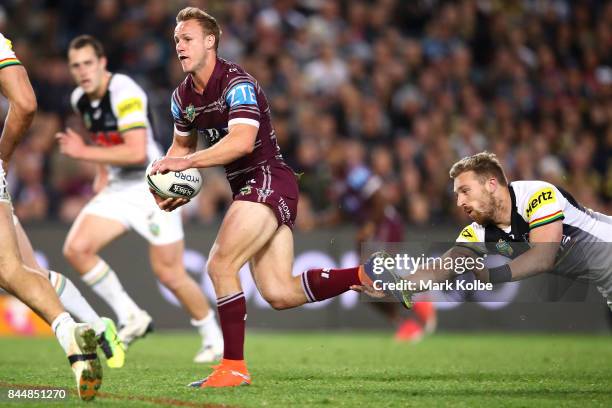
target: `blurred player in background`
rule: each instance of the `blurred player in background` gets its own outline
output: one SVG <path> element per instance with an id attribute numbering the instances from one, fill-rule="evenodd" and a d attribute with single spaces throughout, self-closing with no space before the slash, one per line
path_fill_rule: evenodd
<path id="1" fill-rule="evenodd" d="M 536 180 L 508 182 L 504 171 L 495 154 L 483 152 L 462 159 L 451 167 L 450 176 L 454 181 L 454 190 L 457 195 L 457 203 L 474 222 L 464 228 L 459 235 L 454 246 L 445 253 L 442 258 L 484 257 L 489 254 L 500 255 L 512 259 L 507 263 L 498 267 L 477 269 L 473 271 L 479 280 L 496 284 L 524 279 L 541 273 L 548 272 L 569 278 L 585 280 L 594 283 L 612 309 L 612 252 L 610 248 L 612 241 L 612 217 L 587 209 L 575 200 L 570 193 L 550 183 Z M 451 269 L 422 268 L 404 279 L 418 283 L 430 280 L 441 282 L 452 279 L 458 275 Z M 371 288 L 363 288 L 371 294 Z"/>
<path id="2" fill-rule="evenodd" d="M 341 204 L 321 217 L 318 224 L 335 225 L 345 220 L 359 226 L 356 237 L 356 252 L 362 254 L 362 245 L 367 242 L 386 243 L 401 243 L 404 237 L 404 226 L 400 215 L 383 190 L 383 181 L 364 164 L 360 154 L 350 154 L 361 147 L 353 142 L 348 141 L 335 145 L 328 158 L 333 178 L 330 193 L 333 197 L 333 201 Z M 395 338 L 401 341 L 418 341 L 426 334 L 432 333 L 435 329 L 437 320 L 434 303 L 418 301 L 413 303 L 412 309 L 417 319 L 403 317 L 400 305 L 394 302 L 370 302 L 369 304 L 381 312 L 397 328 Z"/>
<path id="3" fill-rule="evenodd" d="M 145 169 L 152 159 L 161 156 L 161 152 L 153 137 L 153 131 L 148 112 L 148 101 L 145 92 L 128 76 L 107 72 L 107 61 L 101 43 L 93 37 L 85 35 L 75 38 L 70 44 L 68 54 L 70 72 L 78 86 L 72 93 L 71 102 L 74 109 L 82 118 L 90 134 L 93 145 L 86 145 L 81 136 L 70 129 L 57 135 L 61 152 L 72 158 L 96 163 L 98 172 L 94 184 L 96 195 L 79 214 L 69 233 L 64 246 L 64 255 L 91 288 L 108 303 L 118 316 L 119 336 L 126 346 L 152 329 L 152 317 L 138 307 L 122 286 L 113 270 L 98 254 L 101 249 L 131 228 L 148 241 L 151 266 L 159 281 L 173 293 L 192 317 L 191 322 L 202 334 L 202 347 L 195 357 L 195 362 L 210 362 L 221 358 L 223 344 L 219 327 L 199 286 L 186 272 L 183 262 L 184 241 L 180 212 L 170 214 L 159 210 L 149 195 L 144 178 Z"/>
<path id="4" fill-rule="evenodd" d="M 101 384 L 102 370 L 96 351 L 97 344 L 95 331 L 87 324 L 77 324 L 65 310 L 49 281 L 36 270 L 25 265 L 20 253 L 18 236 L 25 237 L 21 228 L 16 232 L 14 215 L 6 181 L 6 171 L 15 148 L 30 125 L 37 108 L 36 98 L 30 83 L 27 73 L 12 50 L 11 42 L 0 33 L 0 91 L 9 100 L 9 110 L 4 124 L 0 141 L 0 239 L 2 243 L 0 250 L 0 286 L 29 306 L 33 310 L 51 326 L 60 344 L 66 353 L 76 378 L 78 394 L 83 400 L 89 400 L 94 398 Z"/>
<path id="5" fill-rule="evenodd" d="M 266 97 L 256 80 L 237 65 L 217 57 L 217 52 L 221 31 L 214 17 L 197 8 L 188 7 L 177 13 L 175 33 L 176 51 L 186 77 L 173 94 L 171 108 L 175 124 L 173 144 L 164 158 L 154 163 L 151 173 L 210 167 L 223 165 L 235 199 L 225 215 L 208 260 L 208 272 L 215 287 L 219 315 L 225 344 L 223 360 L 207 378 L 190 384 L 195 387 L 222 387 L 246 385 L 252 383 L 244 358 L 246 303 L 238 275 L 239 270 L 247 261 L 259 291 L 274 309 L 286 309 L 336 296 L 361 283 L 363 270 L 359 267 L 340 269 L 311 269 L 296 277 L 292 275 L 293 251 L 293 227 L 297 213 L 298 189 L 295 173 L 285 163 L 279 150 Z M 165 199 L 152 192 L 161 209 L 172 211 L 186 203 L 188 199 Z M 196 151 L 199 136 L 204 138 L 210 147 Z"/>

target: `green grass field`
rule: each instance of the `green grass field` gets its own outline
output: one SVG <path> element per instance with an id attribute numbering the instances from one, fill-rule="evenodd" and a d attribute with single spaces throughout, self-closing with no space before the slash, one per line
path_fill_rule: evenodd
<path id="1" fill-rule="evenodd" d="M 394 343 L 388 334 L 354 333 L 251 333 L 247 339 L 247 355 L 254 385 L 234 389 L 198 390 L 186 387 L 187 383 L 207 375 L 211 369 L 191 363 L 198 341 L 195 335 L 178 333 L 154 334 L 130 348 L 125 368 L 106 371 L 101 394 L 91 406 L 234 406 L 238 407 L 335 406 L 495 407 L 500 406 L 540 407 L 577 406 L 612 406 L 612 339 L 608 336 L 477 334 L 439 334 L 415 345 Z M 7 390 L 18 385 L 65 387 L 73 388 L 73 379 L 67 363 L 54 339 L 0 338 L 0 406 L 19 406 L 6 398 Z M 73 393 L 68 400 L 56 403 L 51 406 L 82 405 Z M 41 403 L 27 402 L 27 406 L 50 406 L 49 402 Z"/>

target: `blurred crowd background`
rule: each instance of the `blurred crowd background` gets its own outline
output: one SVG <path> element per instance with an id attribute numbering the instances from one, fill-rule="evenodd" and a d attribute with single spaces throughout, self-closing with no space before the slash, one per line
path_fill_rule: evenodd
<path id="1" fill-rule="evenodd" d="M 61 156 L 54 140 L 55 133 L 68 125 L 85 133 L 68 102 L 73 85 L 65 61 L 66 47 L 73 37 L 86 32 L 100 38 L 105 46 L 111 70 L 133 76 L 148 93 L 159 140 L 168 147 L 173 133 L 169 106 L 171 91 L 184 77 L 174 53 L 173 32 L 177 10 L 189 4 L 202 7 L 217 18 L 223 29 L 219 55 L 240 64 L 261 83 L 273 110 L 273 122 L 284 156 L 297 172 L 302 172 L 299 229 L 316 227 L 319 215 L 338 205 L 329 191 L 333 176 L 329 166 L 339 154 L 351 165 L 366 164 L 384 180 L 384 192 L 397 207 L 408 225 L 434 225 L 460 219 L 447 172 L 455 159 L 487 149 L 502 159 L 510 179 L 546 179 L 564 187 L 586 206 L 612 213 L 612 1 L 523 0 L 515 1 L 288 0 L 226 1 L 110 0 L 1 0 L 0 31 L 13 40 L 15 51 L 30 73 L 39 101 L 39 114 L 14 159 L 9 176 L 16 211 L 23 222 L 53 219 L 71 221 L 92 194 L 93 167 Z M 222 170 L 207 171 L 205 189 L 185 212 L 185 218 L 202 223 L 216 222 L 231 199 Z M 0 118 L 4 117 L 6 102 L 1 101 Z"/>

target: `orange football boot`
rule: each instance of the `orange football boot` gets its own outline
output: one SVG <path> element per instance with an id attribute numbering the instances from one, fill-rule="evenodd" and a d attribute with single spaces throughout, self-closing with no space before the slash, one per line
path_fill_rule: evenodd
<path id="1" fill-rule="evenodd" d="M 247 385 L 251 385 L 251 378 L 246 366 L 244 360 L 233 360 L 223 359 L 219 365 L 213 366 L 214 371 L 210 375 L 203 379 L 189 384 L 190 387 L 202 388 L 211 387 L 229 387 Z"/>

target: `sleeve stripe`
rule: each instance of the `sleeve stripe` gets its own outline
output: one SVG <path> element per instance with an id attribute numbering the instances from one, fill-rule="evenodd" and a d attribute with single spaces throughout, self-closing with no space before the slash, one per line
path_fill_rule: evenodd
<path id="1" fill-rule="evenodd" d="M 547 216 L 536 219 L 529 223 L 529 225 L 530 229 L 531 229 L 548 224 L 554 221 L 561 220 L 565 218 L 563 212 L 561 210 L 557 211 L 557 212 Z"/>
<path id="2" fill-rule="evenodd" d="M 191 136 L 191 132 L 190 131 L 186 132 L 178 130 L 175 124 L 174 128 L 174 132 L 179 136 L 188 137 L 186 136 Z"/>
<path id="3" fill-rule="evenodd" d="M 1 69 L 8 66 L 17 65 L 22 65 L 20 61 L 16 58 L 8 58 L 0 60 L 0 69 Z"/>
<path id="4" fill-rule="evenodd" d="M 561 211 L 563 210 L 558 210 L 558 211 L 552 214 L 547 215 L 542 217 L 537 218 L 530 221 L 530 224 L 537 222 L 538 222 L 547 218 L 555 216 L 563 212 Z"/>
<path id="5" fill-rule="evenodd" d="M 245 118 L 235 118 L 228 121 L 228 128 L 236 124 L 245 124 L 253 126 L 257 128 L 259 128 L 260 124 L 259 121 L 253 119 Z"/>

